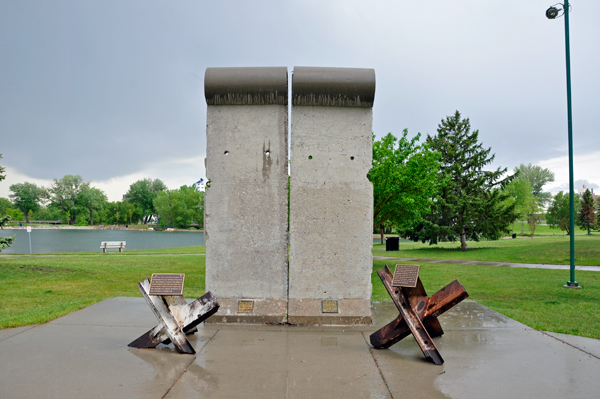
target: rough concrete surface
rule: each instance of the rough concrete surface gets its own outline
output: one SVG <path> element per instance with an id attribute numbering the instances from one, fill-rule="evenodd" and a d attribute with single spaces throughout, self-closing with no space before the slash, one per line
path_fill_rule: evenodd
<path id="1" fill-rule="evenodd" d="M 413 338 L 409 337 L 386 350 L 374 350 L 368 344 L 369 335 L 397 316 L 398 312 L 392 302 L 372 303 L 373 326 L 337 327 L 243 324 L 200 324 L 198 334 L 189 336 L 197 355 L 178 355 L 172 344 L 154 349 L 132 349 L 125 345 L 157 323 L 156 319 L 142 298 L 113 298 L 73 313 L 46 324 L 27 328 L 0 330 L 0 398 L 189 398 L 308 398 L 525 398 L 596 398 L 600 388 L 600 357 L 590 354 L 600 341 L 576 337 L 569 343 L 530 328 L 474 302 L 465 301 L 439 317 L 446 334 L 434 340 L 446 363 L 440 367 L 426 361 Z"/>
<path id="2" fill-rule="evenodd" d="M 279 300 L 287 301 L 287 280 L 288 276 L 287 255 L 287 184 L 288 176 L 287 107 L 283 105 L 209 105 L 207 115 L 207 154 L 206 163 L 207 177 L 210 184 L 205 194 L 206 287 L 219 299 L 233 299 L 232 306 L 223 305 L 216 316 L 237 313 L 237 299 L 272 300 L 278 302 L 261 309 L 283 309 L 281 313 L 263 315 L 271 322 L 277 317 L 280 323 L 285 321 L 286 309 L 278 306 Z M 261 308 L 257 307 L 253 315 L 242 314 L 238 317 L 257 317 Z"/>
<path id="3" fill-rule="evenodd" d="M 291 162 L 290 207 L 289 290 L 290 306 L 287 319 L 293 323 L 296 316 L 322 317 L 324 323 L 338 315 L 314 312 L 312 306 L 303 307 L 299 300 L 319 300 L 324 299 L 339 300 L 341 313 L 344 300 L 362 300 L 365 305 L 345 310 L 350 317 L 370 317 L 369 303 L 371 295 L 372 243 L 372 217 L 373 189 L 366 176 L 371 166 L 372 152 L 372 108 L 309 106 L 292 106 Z"/>

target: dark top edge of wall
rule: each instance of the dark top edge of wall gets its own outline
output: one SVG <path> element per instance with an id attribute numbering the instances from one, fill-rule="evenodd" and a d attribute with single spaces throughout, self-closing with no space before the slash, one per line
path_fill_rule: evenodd
<path id="1" fill-rule="evenodd" d="M 292 79 L 292 105 L 299 105 L 335 106 L 346 107 L 373 107 L 375 91 L 375 69 L 347 68 L 303 67 L 294 67 Z"/>
<path id="2" fill-rule="evenodd" d="M 204 84 L 205 88 L 205 97 L 208 105 L 267 105 L 272 104 L 287 105 L 288 100 L 287 77 L 287 67 L 229 67 L 225 68 L 206 68 Z"/>

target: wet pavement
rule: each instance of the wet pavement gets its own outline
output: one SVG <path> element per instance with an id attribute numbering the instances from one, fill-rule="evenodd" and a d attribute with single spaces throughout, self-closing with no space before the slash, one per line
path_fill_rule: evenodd
<path id="1" fill-rule="evenodd" d="M 247 325 L 201 325 L 198 333 L 189 338 L 198 352 L 195 356 L 178 354 L 171 345 L 155 349 L 131 349 L 126 345 L 156 324 L 156 320 L 142 298 L 112 298 L 42 325 L 0 330 L 0 398 L 7 398 L 265 398 L 538 398 L 596 398 L 600 389 L 600 340 L 536 331 L 474 302 L 466 301 L 439 317 L 446 334 L 434 340 L 445 361 L 442 367 L 426 362 L 415 341 L 410 336 L 387 350 L 374 350 L 368 343 L 370 334 L 397 316 L 393 302 L 376 302 L 372 304 L 374 325 L 348 328 L 343 327 Z"/>

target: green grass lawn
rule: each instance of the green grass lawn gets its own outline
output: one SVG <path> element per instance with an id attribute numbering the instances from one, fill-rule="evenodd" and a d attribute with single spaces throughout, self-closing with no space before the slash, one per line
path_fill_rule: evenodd
<path id="1" fill-rule="evenodd" d="M 186 273 L 184 293 L 186 297 L 200 297 L 204 292 L 204 255 L 182 255 L 131 256 L 75 256 L 0 258 L 0 328 L 13 327 L 30 324 L 43 323 L 105 299 L 117 296 L 141 296 L 136 283 L 155 273 Z"/>
<path id="2" fill-rule="evenodd" d="M 41 256 L 0 258 L 0 328 L 13 327 L 46 322 L 105 299 L 117 296 L 141 296 L 137 288 L 137 283 L 153 273 L 186 273 L 184 295 L 189 298 L 199 297 L 205 290 L 205 255 L 195 255 L 204 248 L 188 247 L 179 249 L 179 254 L 161 254 L 168 250 L 134 251 L 143 256 L 129 256 L 122 254 L 99 256 L 82 255 L 45 257 Z M 584 287 L 581 291 L 561 288 L 568 277 L 567 271 L 447 264 L 430 264 L 422 263 L 420 275 L 427 290 L 430 295 L 455 279 L 459 280 L 470 294 L 470 298 L 499 312 L 537 329 L 584 336 L 600 339 L 600 313 L 598 309 L 600 294 L 600 273 L 577 271 L 577 281 Z M 373 300 L 386 300 L 390 299 L 374 270 L 384 267 L 385 261 L 375 260 L 372 277 L 373 287 Z M 394 263 L 387 261 L 393 270 Z M 124 254 L 136 255 L 131 251 Z"/>
<path id="3" fill-rule="evenodd" d="M 499 262 L 557 264 L 570 265 L 570 244 L 568 236 L 545 237 L 506 239 L 492 241 L 468 242 L 468 248 L 466 252 L 460 251 L 460 242 L 445 242 L 434 245 L 424 244 L 420 242 L 400 241 L 400 251 L 373 251 L 374 255 L 384 256 L 418 258 L 453 259 L 490 261 Z M 575 236 L 575 256 L 577 265 L 583 265 L 600 266 L 600 234 L 589 236 L 585 235 Z M 375 244 L 374 249 L 385 249 L 385 245 Z"/>

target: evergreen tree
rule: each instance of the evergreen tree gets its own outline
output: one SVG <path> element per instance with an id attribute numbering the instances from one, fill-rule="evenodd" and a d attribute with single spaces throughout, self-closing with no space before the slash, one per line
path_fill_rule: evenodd
<path id="1" fill-rule="evenodd" d="M 482 170 L 494 160 L 495 155 L 490 155 L 491 148 L 484 149 L 478 141 L 478 130 L 471 132 L 469 118 L 463 119 L 457 110 L 454 115 L 448 117 L 438 125 L 438 134 L 432 137 L 428 135 L 427 142 L 431 149 L 441 153 L 441 166 L 439 176 L 441 187 L 433 201 L 430 213 L 423 215 L 423 221 L 415 228 L 404 234 L 415 241 L 428 242 L 432 244 L 447 240 L 452 241 L 460 240 L 462 252 L 467 250 L 467 239 L 478 241 L 482 238 L 489 239 L 499 239 L 503 233 L 509 233 L 508 226 L 516 217 L 514 202 L 508 201 L 509 194 L 501 189 L 513 180 L 514 176 L 503 177 L 507 169 L 498 168 L 495 172 Z"/>
<path id="2" fill-rule="evenodd" d="M 582 229 L 587 229 L 587 234 L 590 235 L 590 230 L 597 228 L 597 216 L 594 209 L 594 199 L 589 189 L 587 189 L 584 193 L 581 199 L 579 211 L 578 211 L 576 216 L 575 223 Z"/>

